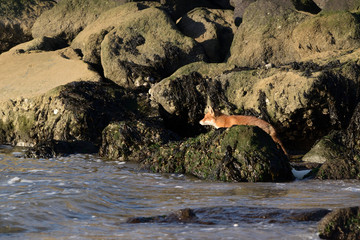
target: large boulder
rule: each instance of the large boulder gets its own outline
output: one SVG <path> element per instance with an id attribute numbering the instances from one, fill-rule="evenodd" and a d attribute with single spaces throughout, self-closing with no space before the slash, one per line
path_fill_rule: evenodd
<path id="1" fill-rule="evenodd" d="M 5 0 L 0 0 L 0 53 L 8 50 L 12 47 L 20 43 L 28 41 L 32 39 L 31 29 L 36 19 L 42 12 L 51 8 L 57 3 L 52 0 L 39 0 L 27 1 Z"/>
<path id="2" fill-rule="evenodd" d="M 207 77 L 202 75 L 199 71 L 207 72 L 215 71 L 213 72 L 223 71 L 224 64 L 207 64 L 199 62 L 184 67 L 180 69 L 172 76 L 163 80 L 159 83 L 154 85 L 149 91 L 152 101 L 160 105 L 160 111 L 167 127 L 184 136 L 193 136 L 205 130 L 199 125 L 199 120 L 203 118 L 204 111 L 209 101 L 216 106 L 227 106 L 228 104 L 220 83 Z M 198 71 L 190 71 L 196 68 Z"/>
<path id="3" fill-rule="evenodd" d="M 194 39 L 203 46 L 210 62 L 222 62 L 228 54 L 233 38 L 234 33 L 236 29 L 233 18 L 233 10 L 225 10 L 201 8 L 196 8 L 183 16 L 177 24 L 181 32 Z"/>
<path id="4" fill-rule="evenodd" d="M 25 52 L 31 49 L 36 49 L 43 48 L 46 44 L 41 47 L 37 44 L 33 44 L 35 40 L 27 44 L 18 46 L 12 51 L 0 55 L 0 70 L 1 74 L 0 83 L 0 101 L 4 101 L 10 99 L 15 99 L 28 98 L 43 94 L 57 86 L 66 84 L 75 81 L 98 81 L 102 78 L 98 73 L 90 69 L 89 65 L 80 60 L 78 55 L 70 48 L 67 48 L 56 51 L 50 52 L 37 51 L 33 52 Z"/>
<path id="5" fill-rule="evenodd" d="M 360 207 L 350 207 L 348 208 L 337 209 L 329 213 L 320 221 L 318 225 L 319 237 L 323 239 L 336 239 L 349 240 L 360 239 L 360 230 L 359 226 L 360 218 Z"/>
<path id="6" fill-rule="evenodd" d="M 358 18 L 354 15 L 348 12 L 333 12 L 312 16 L 296 10 L 291 1 L 280 1 L 258 0 L 247 8 L 243 18 L 243 22 L 240 26 L 234 37 L 231 49 L 231 55 L 229 62 L 238 66 L 256 67 L 271 63 L 271 64 L 280 65 L 296 61 L 303 61 L 310 58 L 324 57 L 327 53 L 335 54 L 339 50 L 352 50 L 358 48 L 360 45 L 358 28 L 360 23 Z"/>
<path id="7" fill-rule="evenodd" d="M 49 37 L 60 37 L 65 39 L 69 44 L 74 37 L 89 24 L 97 19 L 101 13 L 119 5 L 123 4 L 132 0 L 111 0 L 107 1 L 97 0 L 61 0 L 55 7 L 43 13 L 35 22 L 32 29 L 32 34 L 34 38 L 46 36 Z"/>
<path id="8" fill-rule="evenodd" d="M 124 4 L 106 11 L 99 16 L 97 20 L 87 25 L 76 37 L 72 42 L 71 45 L 72 48 L 81 50 L 83 56 L 83 60 L 90 63 L 100 65 L 101 63 L 100 53 L 101 51 L 101 43 L 106 35 L 112 30 L 116 27 L 127 21 L 128 16 L 147 8 L 150 2 L 145 4 L 143 3 L 135 3 L 130 3 Z"/>
<path id="9" fill-rule="evenodd" d="M 110 124 L 103 130 L 102 137 L 102 143 L 99 154 L 107 159 L 125 161 L 141 161 L 146 158 L 151 156 L 153 150 L 164 144 L 174 140 L 179 140 L 178 136 L 170 131 L 167 130 L 157 122 L 151 121 L 138 120 L 134 121 L 129 121 L 115 122 Z"/>
<path id="10" fill-rule="evenodd" d="M 165 12 L 156 8 L 149 8 L 138 12 L 128 15 L 126 20 L 107 34 L 101 44 L 101 61 L 104 71 L 105 77 L 126 88 L 136 88 L 159 80 L 170 75 L 177 69 L 182 66 L 195 61 L 203 60 L 205 57 L 202 47 L 196 43 L 193 39 L 185 36 L 178 31 L 175 25 Z"/>
<path id="11" fill-rule="evenodd" d="M 304 161 L 324 163 L 318 171 L 316 177 L 320 179 L 360 179 L 360 151 L 359 144 L 360 122 L 360 105 L 359 103 L 354 112 L 353 116 L 347 129 L 342 131 L 336 131 L 331 133 L 320 140 L 303 158 Z"/>
<path id="12" fill-rule="evenodd" d="M 190 174 L 202 179 L 228 181 L 247 181 L 251 182 L 268 181 L 287 181 L 293 179 L 290 165 L 287 158 L 266 133 L 259 128 L 250 126 L 236 126 L 223 130 L 216 130 L 182 142 L 175 142 L 159 147 L 151 157 L 141 163 L 146 167 L 157 172 Z"/>
<path id="13" fill-rule="evenodd" d="M 127 108 L 134 105 L 132 98 L 129 98 L 123 90 L 113 84 L 99 82 L 79 81 L 70 83 L 55 88 L 43 94 L 29 98 L 22 98 L 14 100 L 2 101 L 0 105 L 0 144 L 7 144 L 29 146 L 33 146 L 47 141 L 70 142 L 89 142 L 99 146 L 101 143 L 101 134 L 103 129 L 112 121 L 121 120 L 125 118 L 131 119 L 132 115 L 128 113 Z"/>

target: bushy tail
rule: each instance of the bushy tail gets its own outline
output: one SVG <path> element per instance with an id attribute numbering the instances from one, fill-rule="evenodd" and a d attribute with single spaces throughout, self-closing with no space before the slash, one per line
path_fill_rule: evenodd
<path id="1" fill-rule="evenodd" d="M 289 157 L 288 153 L 287 152 L 279 138 L 278 138 L 275 130 L 271 125 L 270 130 L 270 134 L 269 134 L 272 138 L 274 142 L 278 144 L 281 148 L 286 156 Z"/>

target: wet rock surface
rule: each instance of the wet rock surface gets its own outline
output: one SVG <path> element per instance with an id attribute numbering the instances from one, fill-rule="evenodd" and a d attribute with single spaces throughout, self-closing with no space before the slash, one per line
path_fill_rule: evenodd
<path id="1" fill-rule="evenodd" d="M 190 223 L 211 225 L 220 224 L 228 225 L 229 224 L 233 225 L 239 222 L 254 223 L 260 223 L 258 222 L 277 224 L 285 224 L 293 222 L 312 221 L 318 221 L 331 211 L 324 209 L 286 209 L 264 208 L 233 206 L 229 207 L 223 206 L 225 207 L 215 207 L 191 209 L 182 209 L 170 214 L 151 217 L 136 217 L 127 219 L 127 223 L 180 223 L 185 224 Z"/>
<path id="2" fill-rule="evenodd" d="M 266 133 L 257 127 L 245 126 L 235 126 L 225 130 L 216 130 L 185 141 L 170 143 L 159 147 L 151 157 L 142 162 L 143 166 L 156 172 L 173 173 L 183 173 L 190 174 L 202 179 L 240 182 L 247 181 L 251 182 L 264 181 L 287 181 L 293 179 L 290 166 L 287 158 Z"/>
<path id="3" fill-rule="evenodd" d="M 112 160 L 129 161 L 137 162 L 152 155 L 154 149 L 171 141 L 180 140 L 179 136 L 172 132 L 164 129 L 158 121 L 141 121 L 137 120 L 135 121 L 126 121 L 111 123 L 105 128 L 102 134 L 102 145 L 99 154 L 102 156 Z"/>
<path id="4" fill-rule="evenodd" d="M 337 209 L 332 212 L 328 214 L 322 219 L 318 225 L 318 229 L 320 238 L 325 239 L 342 239 L 346 240 L 359 239 L 360 237 L 360 231 L 359 227 L 360 217 L 360 212 L 359 207 L 351 207 L 349 208 Z"/>

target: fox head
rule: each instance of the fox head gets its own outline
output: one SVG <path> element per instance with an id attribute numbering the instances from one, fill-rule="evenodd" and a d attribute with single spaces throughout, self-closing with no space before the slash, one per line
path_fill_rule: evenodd
<path id="1" fill-rule="evenodd" d="M 202 125 L 208 125 L 213 126 L 217 128 L 216 123 L 216 118 L 214 110 L 210 107 L 208 107 L 208 111 L 205 115 L 203 119 L 198 122 Z"/>

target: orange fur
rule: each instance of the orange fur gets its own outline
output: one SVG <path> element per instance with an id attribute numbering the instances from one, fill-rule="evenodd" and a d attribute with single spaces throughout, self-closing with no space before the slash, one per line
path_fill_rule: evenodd
<path id="1" fill-rule="evenodd" d="M 234 125 L 245 125 L 256 126 L 260 128 L 268 134 L 269 134 L 275 143 L 279 144 L 285 154 L 288 156 L 287 152 L 284 147 L 282 143 L 277 136 L 277 134 L 273 126 L 269 123 L 265 121 L 258 118 L 252 116 L 236 115 L 226 115 L 220 113 L 216 115 L 212 108 L 209 108 L 209 111 L 206 113 L 204 118 L 200 122 L 201 125 L 210 125 L 216 128 L 228 128 Z"/>

